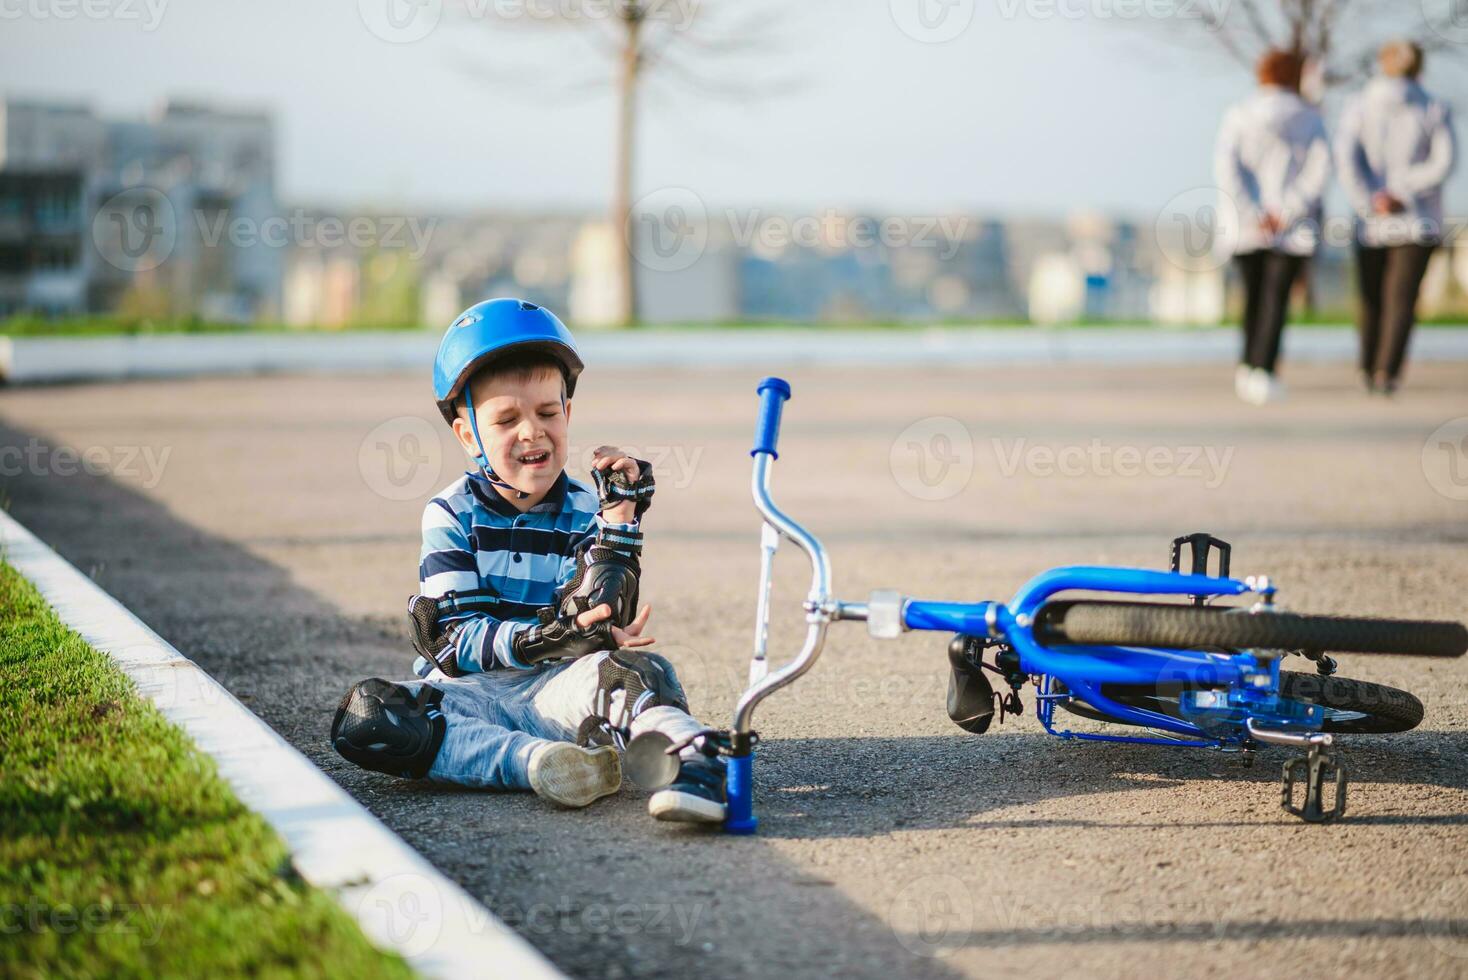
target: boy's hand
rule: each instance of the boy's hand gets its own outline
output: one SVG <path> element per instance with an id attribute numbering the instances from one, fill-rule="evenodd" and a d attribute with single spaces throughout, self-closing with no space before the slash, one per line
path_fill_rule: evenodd
<path id="1" fill-rule="evenodd" d="M 637 461 L 616 447 L 608 446 L 601 446 L 594 449 L 592 468 L 605 472 L 621 472 L 629 481 L 634 484 L 641 478 L 641 469 Z M 636 518 L 636 502 L 629 500 L 606 508 L 603 512 L 603 516 L 608 522 L 625 524 L 633 522 Z"/>
<path id="2" fill-rule="evenodd" d="M 654 637 L 640 635 L 650 616 L 650 604 L 644 604 L 639 611 L 637 617 L 623 629 L 612 625 L 611 633 L 619 648 L 634 648 L 648 646 L 656 642 Z M 612 617 L 612 607 L 604 603 L 578 615 L 576 621 L 578 626 L 586 627 Z"/>

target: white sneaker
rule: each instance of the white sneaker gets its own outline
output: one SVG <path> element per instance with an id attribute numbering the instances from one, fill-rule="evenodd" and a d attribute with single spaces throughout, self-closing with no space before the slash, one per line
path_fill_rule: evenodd
<path id="1" fill-rule="evenodd" d="M 610 745 L 587 749 L 568 742 L 555 742 L 536 749 L 530 760 L 528 776 L 533 791 L 541 797 L 563 806 L 575 808 L 584 807 L 600 798 L 617 792 L 621 784 L 621 761 L 616 749 Z"/>
<path id="2" fill-rule="evenodd" d="M 1257 404 L 1255 391 L 1256 387 L 1254 380 L 1254 370 L 1245 365 L 1240 364 L 1236 369 L 1235 376 L 1235 389 L 1236 395 L 1240 400 L 1253 404 Z"/>
<path id="3" fill-rule="evenodd" d="M 1236 372 L 1235 382 L 1236 394 L 1242 400 L 1250 404 L 1259 406 L 1284 400 L 1286 388 L 1275 376 L 1261 368 L 1249 368 L 1241 365 Z"/>
<path id="4" fill-rule="evenodd" d="M 1274 375 L 1262 369 L 1256 369 L 1255 376 L 1259 400 L 1255 404 L 1277 403 L 1285 399 L 1287 392 L 1286 386 Z"/>

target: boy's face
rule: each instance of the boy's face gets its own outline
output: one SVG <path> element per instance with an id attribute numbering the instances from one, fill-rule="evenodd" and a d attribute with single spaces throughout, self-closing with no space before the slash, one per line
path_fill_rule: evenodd
<path id="1" fill-rule="evenodd" d="M 522 379 L 507 375 L 473 380 L 471 384 L 479 432 L 491 468 L 501 480 L 537 501 L 551 488 L 565 467 L 568 452 L 567 441 L 570 404 L 563 401 L 563 380 L 557 371 L 547 370 Z M 471 458 L 479 452 L 469 423 L 462 410 L 453 425 L 454 433 Z"/>

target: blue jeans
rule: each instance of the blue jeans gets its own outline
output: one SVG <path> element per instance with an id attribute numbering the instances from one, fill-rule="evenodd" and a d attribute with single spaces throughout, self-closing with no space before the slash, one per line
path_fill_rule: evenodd
<path id="1" fill-rule="evenodd" d="M 528 768 L 531 755 L 539 747 L 552 741 L 575 741 L 582 720 L 593 714 L 598 685 L 598 669 L 608 653 L 600 653 L 532 670 L 495 670 L 451 679 L 435 669 L 421 682 L 408 682 L 409 688 L 423 682 L 444 693 L 440 706 L 447 722 L 446 735 L 427 777 L 435 781 L 480 788 L 529 789 Z M 680 709 L 668 705 L 644 708 L 631 722 L 632 736 L 656 729 L 679 743 L 708 728 Z M 621 707 L 620 691 L 614 697 L 614 710 Z M 697 751 L 690 747 L 683 752 L 689 757 Z"/>

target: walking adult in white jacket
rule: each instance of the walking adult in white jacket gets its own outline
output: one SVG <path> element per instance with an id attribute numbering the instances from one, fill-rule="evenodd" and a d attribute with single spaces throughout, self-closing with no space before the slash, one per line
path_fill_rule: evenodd
<path id="1" fill-rule="evenodd" d="M 1259 404 L 1282 397 L 1283 389 L 1275 375 L 1292 286 L 1320 241 L 1321 201 L 1330 173 L 1330 150 L 1321 114 L 1298 95 L 1304 60 L 1294 53 L 1274 49 L 1261 58 L 1257 67 L 1258 90 L 1226 113 L 1219 133 L 1215 155 L 1215 176 L 1220 192 L 1217 245 L 1231 251 L 1245 288 L 1242 354 L 1235 387 L 1242 399 Z"/>
<path id="2" fill-rule="evenodd" d="M 1378 54 L 1379 73 L 1345 108 L 1335 146 L 1341 180 L 1356 214 L 1356 240 L 1359 291 L 1360 366 L 1368 391 L 1389 394 L 1395 390 L 1406 356 L 1420 285 L 1433 249 L 1443 240 L 1443 185 L 1455 165 L 1455 143 L 1448 107 L 1426 92 L 1417 81 L 1423 63 L 1422 49 L 1409 41 L 1395 41 L 1385 45 Z"/>

